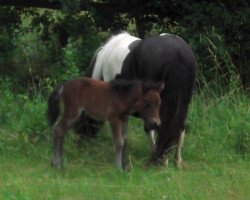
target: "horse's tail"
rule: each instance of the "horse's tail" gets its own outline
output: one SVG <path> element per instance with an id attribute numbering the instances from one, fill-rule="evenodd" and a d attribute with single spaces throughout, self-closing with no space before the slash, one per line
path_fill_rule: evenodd
<path id="1" fill-rule="evenodd" d="M 157 146 L 155 158 L 159 159 L 166 153 L 172 150 L 173 148 L 178 142 L 181 133 L 184 129 L 185 120 L 187 115 L 189 105 L 193 92 L 195 83 L 196 71 L 196 65 L 195 58 L 191 56 L 190 62 L 185 62 L 180 60 L 175 67 L 172 67 L 168 74 L 165 78 L 165 86 L 164 90 L 161 95 L 162 101 L 162 105 L 161 114 L 162 124 L 159 130 L 159 134 L 157 140 Z"/>
<path id="2" fill-rule="evenodd" d="M 92 77 L 94 70 L 95 65 L 96 63 L 97 57 L 99 53 L 103 47 L 102 46 L 96 50 L 90 62 L 87 70 L 86 71 L 86 76 L 88 77 Z"/>
<path id="3" fill-rule="evenodd" d="M 60 95 L 62 87 L 62 85 L 58 85 L 50 95 L 48 99 L 48 105 L 47 116 L 49 125 L 52 126 L 54 125 L 58 117 L 60 110 Z"/>
<path id="4" fill-rule="evenodd" d="M 96 135 L 100 128 L 102 124 L 102 123 L 98 121 L 87 116 L 86 115 L 83 111 L 79 119 L 74 125 L 74 129 L 77 135 L 78 134 L 80 136 L 80 140 L 81 139 L 85 137 L 92 137 Z M 91 60 L 85 75 L 87 77 L 93 77 L 94 70 L 95 68 L 96 62 L 98 59 L 98 55 L 103 48 L 103 46 L 102 46 L 96 50 Z"/>

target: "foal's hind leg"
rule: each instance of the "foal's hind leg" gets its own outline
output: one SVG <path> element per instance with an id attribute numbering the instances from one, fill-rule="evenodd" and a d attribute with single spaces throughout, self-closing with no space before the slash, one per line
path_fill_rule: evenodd
<path id="1" fill-rule="evenodd" d="M 52 166 L 55 167 L 59 168 L 63 168 L 63 148 L 64 136 L 67 131 L 69 128 L 66 121 L 62 119 L 53 129 L 54 134 L 53 137 L 53 154 L 51 162 Z"/>
<path id="2" fill-rule="evenodd" d="M 54 132 L 53 139 L 53 154 L 51 162 L 52 166 L 59 168 L 63 168 L 63 145 L 65 133 L 70 129 L 71 125 L 75 122 L 78 117 L 78 116 L 77 112 L 69 112 L 65 111 L 63 116 L 61 120 L 59 122 L 53 129 L 53 134 Z"/>
<path id="3" fill-rule="evenodd" d="M 181 150 L 184 140 L 185 133 L 185 129 L 184 129 L 182 130 L 181 131 L 181 132 L 177 145 L 175 153 L 175 164 L 177 168 L 180 168 L 182 164 Z"/>

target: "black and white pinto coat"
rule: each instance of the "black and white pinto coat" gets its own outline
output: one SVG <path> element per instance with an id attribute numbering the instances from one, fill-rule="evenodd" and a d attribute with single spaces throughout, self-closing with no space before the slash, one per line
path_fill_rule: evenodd
<path id="1" fill-rule="evenodd" d="M 183 39 L 177 36 L 169 34 L 164 34 L 148 37 L 142 40 L 125 32 L 112 37 L 101 47 L 97 50 L 91 62 L 88 75 L 94 79 L 109 81 L 115 78 L 119 78 L 131 80 L 134 79 L 144 79 L 154 81 L 159 81 L 163 80 L 165 84 L 164 90 L 161 94 L 162 102 L 160 113 L 162 124 L 157 130 L 157 138 L 155 144 L 154 137 L 154 132 L 151 130 L 147 130 L 152 152 L 151 161 L 157 163 L 167 164 L 168 160 L 167 155 L 171 150 L 175 148 L 175 164 L 179 167 L 182 161 L 181 154 L 181 147 L 183 143 L 185 131 L 184 126 L 189 104 L 193 93 L 196 76 L 196 60 L 193 51 Z M 92 130 L 98 130 L 96 122 L 92 120 Z"/>

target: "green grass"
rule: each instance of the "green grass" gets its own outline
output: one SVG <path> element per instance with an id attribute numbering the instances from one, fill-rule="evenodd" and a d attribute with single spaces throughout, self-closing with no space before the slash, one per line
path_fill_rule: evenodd
<path id="1" fill-rule="evenodd" d="M 0 156 L 0 174 L 1 178 L 0 195 L 0 199 L 247 199 L 250 194 L 249 189 L 250 183 L 249 162 L 237 157 L 227 161 L 215 155 L 216 160 L 210 160 L 199 151 L 195 158 L 186 158 L 188 146 L 192 144 L 192 140 L 188 136 L 183 151 L 185 162 L 182 170 L 176 170 L 172 163 L 168 168 L 154 167 L 146 167 L 147 156 L 147 147 L 135 145 L 138 143 L 146 143 L 146 141 L 135 142 L 138 138 L 143 139 L 144 135 L 140 134 L 129 144 L 129 153 L 130 163 L 132 164 L 130 172 L 120 172 L 114 165 L 112 145 L 109 135 L 101 136 L 95 140 L 95 145 L 90 142 L 84 142 L 85 146 L 79 152 L 73 144 L 73 140 L 68 138 L 66 142 L 65 163 L 65 169 L 62 171 L 52 169 L 50 165 L 50 143 L 42 143 L 30 150 L 28 154 L 25 154 L 20 151 L 16 152 L 14 142 L 9 142 L 10 146 L 6 147 L 6 152 Z"/>
<path id="2" fill-rule="evenodd" d="M 51 134 L 45 123 L 44 115 L 46 106 L 44 98 L 38 97 L 32 100 L 24 98 L 23 102 L 13 97 L 2 97 L 0 105 L 0 118 L 0 199 L 137 199 L 249 199 L 250 195 L 250 138 L 250 101 L 249 97 L 240 92 L 235 91 L 219 97 L 215 95 L 203 93 L 195 96 L 190 107 L 187 123 L 185 141 L 182 153 L 184 161 L 183 168 L 179 170 L 174 167 L 171 154 L 169 168 L 150 166 L 146 166 L 149 155 L 149 149 L 146 136 L 142 130 L 142 123 L 138 120 L 131 118 L 129 125 L 129 144 L 128 149 L 129 161 L 131 170 L 127 172 L 119 171 L 114 164 L 114 157 L 111 133 L 107 124 L 96 138 L 85 142 L 79 150 L 76 146 L 76 138 L 72 133 L 67 136 L 65 142 L 65 170 L 54 170 L 50 165 L 51 151 Z"/>

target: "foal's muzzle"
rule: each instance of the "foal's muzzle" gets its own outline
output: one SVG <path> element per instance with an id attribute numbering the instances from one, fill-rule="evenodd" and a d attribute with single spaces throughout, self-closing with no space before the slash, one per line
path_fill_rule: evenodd
<path id="1" fill-rule="evenodd" d="M 159 118 L 159 120 L 155 118 L 152 118 L 154 119 L 150 122 L 144 125 L 144 130 L 145 132 L 149 132 L 151 130 L 157 130 L 161 124 L 161 120 Z"/>
<path id="2" fill-rule="evenodd" d="M 161 120 L 156 118 L 153 118 L 151 123 L 152 123 L 153 126 L 157 126 L 157 127 L 161 125 Z"/>

